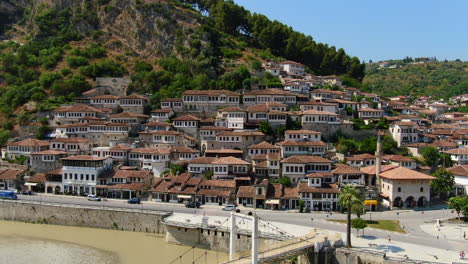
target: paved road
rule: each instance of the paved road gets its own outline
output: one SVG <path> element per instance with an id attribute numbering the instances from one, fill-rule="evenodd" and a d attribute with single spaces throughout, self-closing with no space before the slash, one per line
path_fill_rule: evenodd
<path id="1" fill-rule="evenodd" d="M 376 238 L 387 239 L 390 234 L 391 238 L 396 244 L 398 241 L 443 249 L 455 250 L 459 250 L 462 246 L 458 243 L 441 238 L 437 239 L 433 236 L 422 231 L 419 227 L 423 223 L 433 222 L 437 219 L 457 216 L 449 210 L 438 209 L 440 210 L 413 211 L 411 210 L 399 211 L 398 214 L 394 211 L 368 213 L 362 217 L 366 219 L 379 220 L 377 219 L 397 220 L 401 221 L 408 234 L 403 234 L 372 229 L 366 229 L 365 233 L 369 239 Z M 39 195 L 28 196 L 22 195 L 18 198 L 22 200 L 30 200 L 51 203 L 71 204 L 78 205 L 94 205 L 112 208 L 127 208 L 151 210 L 169 211 L 183 213 L 187 213 L 204 214 L 208 216 L 229 216 L 229 212 L 222 211 L 220 206 L 205 206 L 199 209 L 187 208 L 180 204 L 170 204 L 164 203 L 144 202 L 140 205 L 128 204 L 124 201 L 120 200 L 111 200 L 100 202 L 96 202 L 88 201 L 82 197 Z M 254 210 L 260 218 L 268 221 L 292 224 L 341 232 L 345 232 L 345 225 L 327 222 L 326 219 L 345 219 L 346 214 L 335 213 L 329 214 L 320 212 L 312 213 L 302 213 L 282 211 L 261 210 Z M 253 208 L 241 208 L 241 212 L 253 211 Z"/>

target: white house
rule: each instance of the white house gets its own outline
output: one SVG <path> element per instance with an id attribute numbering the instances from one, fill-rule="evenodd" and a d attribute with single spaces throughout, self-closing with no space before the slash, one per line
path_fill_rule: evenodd
<path id="1" fill-rule="evenodd" d="M 163 172 L 167 170 L 169 166 L 171 150 L 167 148 L 137 148 L 139 149 L 134 149 L 130 151 L 129 156 L 129 165 L 138 167 L 142 170 L 152 171 L 155 177 L 160 177 Z"/>
<path id="2" fill-rule="evenodd" d="M 457 149 L 452 149 L 444 152 L 450 155 L 452 160 L 456 164 L 462 165 L 467 164 L 468 164 L 468 148 L 455 148 Z"/>
<path id="3" fill-rule="evenodd" d="M 225 90 L 186 90 L 183 94 L 183 101 L 184 111 L 189 112 L 209 112 L 216 111 L 218 107 L 239 106 L 240 102 L 240 94 L 236 92 Z"/>
<path id="4" fill-rule="evenodd" d="M 414 143 L 418 142 L 419 138 L 418 130 L 419 126 L 414 122 L 404 122 L 400 121 L 402 122 L 396 122 L 392 123 L 389 127 L 389 130 L 391 134 L 393 139 L 397 142 L 399 148 L 403 145 Z"/>
<path id="5" fill-rule="evenodd" d="M 297 62 L 291 61 L 282 61 L 284 62 L 280 62 L 279 64 L 283 71 L 287 72 L 286 73 L 295 75 L 304 76 L 305 74 L 305 65 L 302 64 Z"/>
<path id="6" fill-rule="evenodd" d="M 319 156 L 311 156 L 300 155 L 296 156 L 293 156 L 286 158 L 281 161 L 282 169 L 282 176 L 290 178 L 292 183 L 295 184 L 299 183 L 300 180 L 305 179 L 307 174 L 314 172 L 325 172 L 331 170 L 331 161 L 326 159 Z"/>
<path id="7" fill-rule="evenodd" d="M 112 158 L 108 157 L 99 157 L 83 155 L 77 156 L 70 156 L 62 159 L 62 181 L 64 189 L 64 193 L 81 195 L 84 194 L 96 194 L 96 187 L 99 177 L 106 173 L 112 172 Z"/>
<path id="8" fill-rule="evenodd" d="M 468 165 L 460 165 L 447 169 L 454 175 L 455 185 L 455 195 L 459 196 L 463 196 L 468 194 Z"/>

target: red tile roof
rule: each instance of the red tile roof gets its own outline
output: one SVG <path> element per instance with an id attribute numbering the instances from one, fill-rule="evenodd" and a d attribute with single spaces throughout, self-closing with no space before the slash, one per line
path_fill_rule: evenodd
<path id="1" fill-rule="evenodd" d="M 129 112 L 122 112 L 120 113 L 111 115 L 110 118 L 149 118 L 149 116 L 148 115 L 140 114 Z"/>
<path id="2" fill-rule="evenodd" d="M 188 90 L 184 91 L 183 95 L 194 95 L 213 96 L 218 96 L 222 95 L 231 96 L 240 96 L 240 94 L 239 93 L 227 90 Z"/>
<path id="3" fill-rule="evenodd" d="M 69 160 L 86 161 L 100 161 L 105 160 L 109 157 L 99 157 L 87 155 L 78 155 L 74 156 L 71 156 L 63 158 L 60 159 L 63 160 Z"/>
<path id="4" fill-rule="evenodd" d="M 339 164 L 338 162 L 335 169 L 331 171 L 334 174 L 338 174 L 343 175 L 341 174 L 350 175 L 360 175 L 365 173 L 359 170 L 355 168 L 344 164 Z"/>
<path id="5" fill-rule="evenodd" d="M 17 169 L 8 169 L 4 170 L 0 170 L 0 180 L 17 180 L 19 175 L 25 172 L 25 170 Z"/>
<path id="6" fill-rule="evenodd" d="M 285 134 L 321 134 L 321 132 L 309 130 L 302 129 L 300 130 L 287 130 L 286 129 Z"/>
<path id="7" fill-rule="evenodd" d="M 462 165 L 454 167 L 453 167 L 446 169 L 449 171 L 453 173 L 454 175 L 459 176 L 463 176 L 468 177 L 468 165 Z"/>
<path id="8" fill-rule="evenodd" d="M 195 116 L 191 115 L 186 115 L 182 116 L 172 119 L 172 121 L 201 121 L 201 119 Z"/>
<path id="9" fill-rule="evenodd" d="M 152 175 L 153 174 L 149 171 L 142 171 L 124 170 L 117 170 L 113 176 L 113 178 L 142 178 L 151 177 Z"/>
<path id="10" fill-rule="evenodd" d="M 333 163 L 329 160 L 318 156 L 316 156 L 296 155 L 295 156 L 291 156 L 287 158 L 282 160 L 281 163 Z"/>
<path id="11" fill-rule="evenodd" d="M 301 193 L 334 193 L 339 194 L 340 192 L 340 191 L 336 185 L 331 183 L 329 188 L 324 188 L 312 187 L 307 184 L 309 183 L 299 183 L 298 186 L 298 192 Z"/>
<path id="12" fill-rule="evenodd" d="M 28 146 L 37 147 L 49 146 L 49 141 L 38 140 L 36 139 L 29 138 L 23 140 L 7 144 L 7 146 L 25 146 L 30 147 Z"/>
<path id="13" fill-rule="evenodd" d="M 248 149 L 279 149 L 279 147 L 273 145 L 265 141 L 264 141 L 260 143 L 257 143 L 259 144 L 249 146 Z"/>
<path id="14" fill-rule="evenodd" d="M 58 108 L 53 111 L 55 112 L 93 112 L 98 113 L 103 111 L 87 105 L 73 105 L 71 106 L 63 106 Z"/>

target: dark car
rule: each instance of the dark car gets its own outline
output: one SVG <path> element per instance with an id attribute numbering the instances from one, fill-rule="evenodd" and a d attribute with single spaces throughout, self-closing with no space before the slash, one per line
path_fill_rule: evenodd
<path id="1" fill-rule="evenodd" d="M 131 199 L 130 199 L 126 202 L 129 204 L 140 204 L 141 202 L 140 198 L 133 198 Z"/>
<path id="2" fill-rule="evenodd" d="M 20 193 L 23 195 L 33 195 L 33 192 L 29 190 L 25 190 Z"/>
<path id="3" fill-rule="evenodd" d="M 190 201 L 192 202 L 185 203 L 185 207 L 188 208 L 200 208 L 201 203 L 197 201 L 197 202 Z"/>

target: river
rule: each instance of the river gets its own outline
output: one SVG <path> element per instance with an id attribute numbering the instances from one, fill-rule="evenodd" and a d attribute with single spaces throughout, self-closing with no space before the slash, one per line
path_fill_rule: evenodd
<path id="1" fill-rule="evenodd" d="M 122 264 L 145 263 L 154 263 L 158 264 L 169 263 L 183 253 L 190 249 L 190 247 L 170 244 L 166 243 L 164 235 L 90 228 L 23 223 L 4 221 L 0 221 L 0 264 L 53 264 L 57 263 L 64 264 L 106 264 L 115 263 Z M 195 249 L 184 256 L 181 260 L 174 263 L 192 263 L 193 259 L 202 256 L 197 263 L 205 263 L 204 249 Z M 228 259 L 227 254 L 218 252 L 209 251 L 206 257 L 206 263 L 218 263 Z"/>

